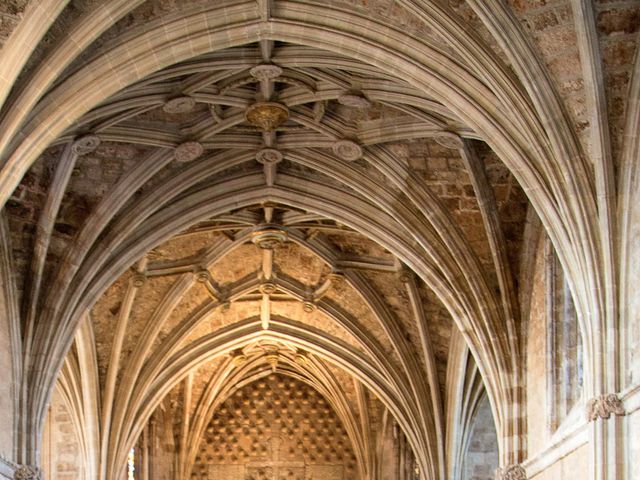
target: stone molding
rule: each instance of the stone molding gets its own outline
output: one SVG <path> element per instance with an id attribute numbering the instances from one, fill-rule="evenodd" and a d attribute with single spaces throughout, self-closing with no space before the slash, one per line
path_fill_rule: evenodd
<path id="1" fill-rule="evenodd" d="M 497 469 L 496 474 L 496 480 L 527 480 L 526 471 L 522 465 L 518 464 L 508 465 L 508 466 Z"/>
<path id="2" fill-rule="evenodd" d="M 586 413 L 587 421 L 590 422 L 597 420 L 598 418 L 609 419 L 612 414 L 619 416 L 625 415 L 625 411 L 623 403 L 617 394 L 604 394 L 590 399 L 586 404 Z"/>
<path id="3" fill-rule="evenodd" d="M 341 104 L 345 106 L 357 108 L 371 108 L 371 102 L 360 94 L 352 94 L 346 93 L 339 96 L 337 100 Z"/>

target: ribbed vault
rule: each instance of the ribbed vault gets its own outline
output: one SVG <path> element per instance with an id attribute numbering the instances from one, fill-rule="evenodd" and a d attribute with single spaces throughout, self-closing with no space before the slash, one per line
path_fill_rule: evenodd
<path id="1" fill-rule="evenodd" d="M 63 39 L 50 32 L 51 49 L 37 50 L 12 93 L 0 82 L 0 97 L 10 102 L 0 119 L 0 193 L 8 213 L 1 226 L 2 272 L 12 271 L 16 290 L 5 292 L 23 353 L 16 369 L 22 376 L 16 458 L 36 465 L 49 401 L 56 381 L 79 430 L 86 478 L 120 480 L 128 454 L 159 410 L 176 404 L 176 478 L 186 479 L 207 469 L 200 450 L 211 422 L 232 399 L 262 382 L 295 382 L 318 393 L 342 424 L 359 479 L 380 479 L 385 434 L 401 438 L 424 479 L 445 479 L 461 454 L 447 431 L 468 429 L 478 399 L 486 392 L 496 424 L 501 466 L 521 463 L 525 453 L 524 439 L 521 318 L 527 307 L 520 286 L 528 281 L 522 241 L 526 225 L 539 217 L 555 247 L 571 287 L 585 344 L 586 392 L 606 391 L 599 375 L 613 359 L 603 354 L 605 342 L 598 334 L 615 315 L 611 163 L 602 155 L 590 164 L 555 88 L 506 2 L 469 0 L 465 2 L 397 1 L 397 8 L 412 18 L 404 25 L 343 1 L 237 0 L 189 4 L 169 13 L 149 2 L 110 2 L 82 13 L 68 7 L 70 29 Z M 477 32 L 463 26 L 460 3 L 472 10 Z"/>

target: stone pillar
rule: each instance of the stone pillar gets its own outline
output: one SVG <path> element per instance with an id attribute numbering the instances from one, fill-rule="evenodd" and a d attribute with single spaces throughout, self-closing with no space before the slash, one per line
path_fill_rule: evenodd
<path id="1" fill-rule="evenodd" d="M 622 455 L 623 445 L 621 417 L 625 415 L 625 410 L 622 402 L 617 394 L 604 394 L 590 399 L 586 404 L 586 414 L 587 420 L 590 424 L 590 437 L 593 460 L 593 472 L 595 480 L 617 480 L 623 478 L 623 460 Z"/>

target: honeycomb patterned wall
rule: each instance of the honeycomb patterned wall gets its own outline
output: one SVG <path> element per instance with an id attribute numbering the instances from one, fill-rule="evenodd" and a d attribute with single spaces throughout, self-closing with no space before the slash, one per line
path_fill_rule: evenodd
<path id="1" fill-rule="evenodd" d="M 192 474 L 192 479 L 257 480 L 351 480 L 357 478 L 356 460 L 347 434 L 334 410 L 323 396 L 306 384 L 293 378 L 279 374 L 271 374 L 237 390 L 215 412 L 202 439 Z"/>

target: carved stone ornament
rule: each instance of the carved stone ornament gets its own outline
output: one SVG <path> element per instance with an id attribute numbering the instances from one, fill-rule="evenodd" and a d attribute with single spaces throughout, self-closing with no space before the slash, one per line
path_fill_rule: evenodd
<path id="1" fill-rule="evenodd" d="M 138 288 L 142 287 L 145 284 L 147 277 L 142 273 L 139 272 L 134 274 L 132 278 L 132 282 L 134 287 Z"/>
<path id="2" fill-rule="evenodd" d="M 274 283 L 270 282 L 263 282 L 259 287 L 259 291 L 263 294 L 271 295 L 272 294 L 276 293 L 277 289 L 277 287 Z"/>
<path id="3" fill-rule="evenodd" d="M 271 132 L 288 120 L 289 116 L 289 110 L 285 105 L 275 102 L 256 102 L 248 107 L 245 116 L 246 120 L 252 125 L 260 129 L 265 132 Z"/>
<path id="4" fill-rule="evenodd" d="M 252 234 L 252 240 L 255 245 L 262 249 L 272 250 L 280 246 L 287 241 L 288 237 L 287 232 L 276 225 L 261 225 Z"/>
<path id="5" fill-rule="evenodd" d="M 233 350 L 230 354 L 232 364 L 237 367 L 243 365 L 248 360 L 247 356 L 243 353 L 242 349 Z"/>
<path id="6" fill-rule="evenodd" d="M 294 361 L 298 364 L 304 366 L 308 364 L 309 360 L 307 352 L 303 350 L 299 350 L 295 355 L 294 357 Z"/>
<path id="7" fill-rule="evenodd" d="M 590 399 L 586 405 L 586 415 L 589 422 L 597 420 L 598 418 L 609 419 L 612 414 L 620 416 L 625 415 L 625 410 L 622 402 L 616 394 L 606 394 Z"/>
<path id="8" fill-rule="evenodd" d="M 356 143 L 350 140 L 339 140 L 333 144 L 332 149 L 335 155 L 342 159 L 346 161 L 354 161 L 359 159 L 363 156 L 363 151 L 361 147 Z"/>
<path id="9" fill-rule="evenodd" d="M 196 101 L 192 97 L 186 96 L 181 96 L 169 100 L 164 104 L 163 109 L 164 113 L 175 114 L 179 114 L 188 113 L 194 110 L 196 105 Z"/>
<path id="10" fill-rule="evenodd" d="M 184 163 L 190 162 L 200 157 L 204 152 L 204 147 L 199 142 L 193 141 L 189 141 L 183 143 L 179 145 L 175 148 L 174 155 L 175 159 L 179 162 Z"/>
<path id="11" fill-rule="evenodd" d="M 76 139 L 75 140 L 71 147 L 73 152 L 74 153 L 79 156 L 85 155 L 93 152 L 97 149 L 101 142 L 100 138 L 97 135 L 89 134 L 83 136 Z"/>
<path id="12" fill-rule="evenodd" d="M 41 472 L 39 468 L 25 465 L 23 465 L 16 470 L 14 474 L 14 480 L 41 480 L 42 478 Z"/>
<path id="13" fill-rule="evenodd" d="M 339 96 L 337 101 L 341 104 L 345 106 L 359 108 L 367 108 L 371 107 L 371 102 L 360 94 L 347 93 Z"/>
<path id="14" fill-rule="evenodd" d="M 462 140 L 458 134 L 451 132 L 442 132 L 434 137 L 434 140 L 440 145 L 446 148 L 453 149 L 458 149 L 462 148 L 463 144 Z"/>
<path id="15" fill-rule="evenodd" d="M 195 272 L 196 280 L 198 283 L 202 283 L 202 284 L 206 283 L 210 280 L 211 276 L 209 271 L 208 270 L 203 268 L 204 269 L 199 270 Z"/>
<path id="16" fill-rule="evenodd" d="M 264 165 L 270 165 L 280 163 L 283 159 L 283 154 L 279 150 L 272 148 L 263 148 L 257 152 L 256 157 L 257 162 Z"/>
<path id="17" fill-rule="evenodd" d="M 516 464 L 514 465 L 510 465 L 500 469 L 498 469 L 498 473 L 497 478 L 500 480 L 527 480 L 525 469 L 520 465 Z"/>
<path id="18" fill-rule="evenodd" d="M 256 79 L 260 81 L 267 80 L 273 80 L 280 76 L 283 72 L 282 68 L 276 65 L 270 64 L 263 64 L 252 68 L 250 71 L 250 75 Z"/>

